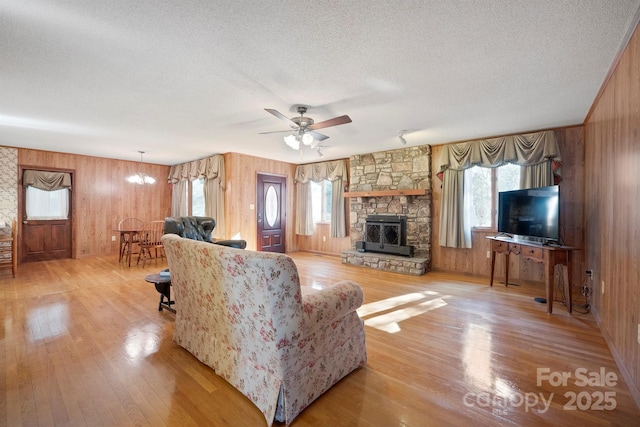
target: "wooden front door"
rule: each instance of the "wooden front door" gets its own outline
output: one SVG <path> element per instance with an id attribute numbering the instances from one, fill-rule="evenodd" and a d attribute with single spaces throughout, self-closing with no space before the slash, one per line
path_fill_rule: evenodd
<path id="1" fill-rule="evenodd" d="M 286 207 L 286 177 L 273 175 L 261 174 L 257 174 L 257 250 L 262 251 L 285 253 Z"/>
<path id="2" fill-rule="evenodd" d="M 42 261 L 47 260 L 67 258 L 71 257 L 71 229 L 69 220 L 28 220 L 24 219 L 22 226 L 22 251 L 21 262 Z"/>

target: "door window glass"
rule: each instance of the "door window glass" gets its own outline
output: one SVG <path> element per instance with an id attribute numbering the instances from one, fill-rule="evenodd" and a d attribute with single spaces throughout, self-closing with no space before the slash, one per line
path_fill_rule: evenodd
<path id="1" fill-rule="evenodd" d="M 278 198 L 275 190 L 273 186 L 269 186 L 265 198 L 265 214 L 267 223 L 271 228 L 275 225 L 278 215 Z"/>
<path id="2" fill-rule="evenodd" d="M 65 188 L 59 190 L 49 191 L 39 189 L 29 186 L 26 190 L 26 198 L 25 209 L 28 220 L 53 220 L 68 219 L 69 209 L 69 190 Z"/>

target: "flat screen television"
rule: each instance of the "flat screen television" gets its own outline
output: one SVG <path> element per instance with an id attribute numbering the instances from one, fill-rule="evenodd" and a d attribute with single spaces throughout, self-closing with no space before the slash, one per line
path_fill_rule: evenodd
<path id="1" fill-rule="evenodd" d="M 554 186 L 499 192 L 498 219 L 498 233 L 511 235 L 515 238 L 523 238 L 544 243 L 559 242 L 559 186 Z"/>

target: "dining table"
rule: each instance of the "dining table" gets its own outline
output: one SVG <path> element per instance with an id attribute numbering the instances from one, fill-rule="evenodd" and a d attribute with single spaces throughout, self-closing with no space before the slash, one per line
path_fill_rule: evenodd
<path id="1" fill-rule="evenodd" d="M 123 257 L 130 268 L 132 249 L 136 238 L 141 232 L 143 228 L 127 228 L 125 229 L 115 229 L 112 231 L 119 233 L 120 237 L 119 262 L 122 262 Z"/>

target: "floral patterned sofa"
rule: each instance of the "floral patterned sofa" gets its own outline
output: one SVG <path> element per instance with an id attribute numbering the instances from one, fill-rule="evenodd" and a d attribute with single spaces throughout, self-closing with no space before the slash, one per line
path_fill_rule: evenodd
<path id="1" fill-rule="evenodd" d="M 269 426 L 276 420 L 288 424 L 312 402 L 346 375 L 366 363 L 366 352 L 364 326 L 356 311 L 363 301 L 362 289 L 353 281 L 342 281 L 319 291 L 301 288 L 297 268 L 292 259 L 284 254 L 251 251 L 216 245 L 168 234 L 162 237 L 170 269 L 175 298 L 178 305 L 174 330 L 174 342 L 183 347 L 250 399 L 262 411 Z"/>

